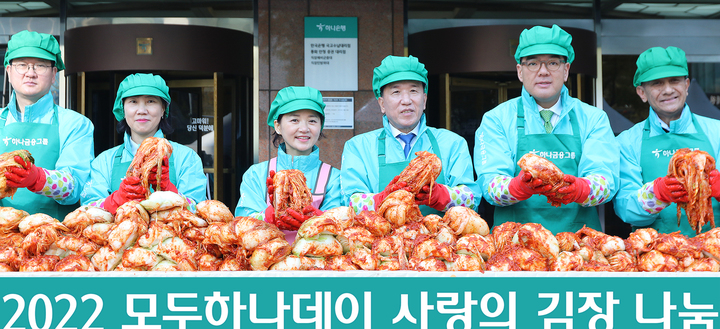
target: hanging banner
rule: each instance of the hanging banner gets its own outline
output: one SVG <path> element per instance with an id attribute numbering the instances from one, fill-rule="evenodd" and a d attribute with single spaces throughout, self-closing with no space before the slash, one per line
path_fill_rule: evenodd
<path id="1" fill-rule="evenodd" d="M 305 38 L 304 51 L 305 77 L 304 81 L 305 85 L 323 91 L 358 91 L 358 61 L 357 38 L 358 34 L 357 17 L 305 17 Z"/>
<path id="2" fill-rule="evenodd" d="M 4 328 L 115 328 L 119 329 L 204 328 L 335 328 L 509 328 L 567 329 L 571 328 L 616 329 L 719 328 L 720 278 L 716 273 L 581 273 L 577 272 L 531 273 L 469 273 L 465 272 L 425 273 L 411 271 L 281 272 L 259 272 L 98 273 L 92 274 L 79 273 L 59 274 L 26 273 L 2 275 L 0 322 Z"/>

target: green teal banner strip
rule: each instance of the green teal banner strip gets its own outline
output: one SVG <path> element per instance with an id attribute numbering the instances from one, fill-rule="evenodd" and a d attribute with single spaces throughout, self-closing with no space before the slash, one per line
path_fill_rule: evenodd
<path id="1" fill-rule="evenodd" d="M 169 276 L 48 276 L 2 276 L 0 323 L 6 328 L 108 328 L 131 329 L 192 328 L 420 328 L 605 328 L 658 328 L 718 328 L 718 309 L 720 305 L 720 277 L 704 275 L 692 276 L 662 275 L 604 276 L 596 277 L 559 274 L 552 276 L 456 276 L 451 275 L 433 276 L 410 274 L 406 277 L 345 275 L 341 276 L 291 273 L 280 277 L 244 276 L 194 276 L 191 272 Z"/>
<path id="2" fill-rule="evenodd" d="M 305 17 L 305 38 L 358 38 L 357 17 Z"/>

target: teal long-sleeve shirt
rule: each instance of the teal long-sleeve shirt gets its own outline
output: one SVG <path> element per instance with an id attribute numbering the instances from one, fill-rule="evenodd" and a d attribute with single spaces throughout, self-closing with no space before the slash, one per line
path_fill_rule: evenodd
<path id="1" fill-rule="evenodd" d="M 616 137 L 620 145 L 620 166 L 621 164 L 620 175 L 621 186 L 615 198 L 615 212 L 622 220 L 634 226 L 649 226 L 660 217 L 659 211 L 649 212 L 643 208 L 643 203 L 638 197 L 638 191 L 648 182 L 643 182 L 641 163 L 642 136 L 645 123 L 648 119 L 650 123 L 649 138 L 663 134 L 681 134 L 697 132 L 692 121 L 692 113 L 686 104 L 679 119 L 670 122 L 668 133 L 661 127 L 660 120 L 655 112 L 651 109 L 647 119 L 638 123 Z M 695 114 L 699 125 L 709 140 L 713 150 L 710 155 L 717 159 L 720 155 L 720 121 Z M 657 198 L 652 201 L 657 202 Z"/>
<path id="2" fill-rule="evenodd" d="M 204 173 L 201 159 L 195 151 L 188 147 L 173 142 L 173 163 L 176 175 L 176 187 L 180 195 L 184 196 L 188 201 L 192 210 L 195 204 L 206 200 L 206 189 L 207 179 Z M 111 181 L 115 154 L 118 148 L 122 147 L 121 163 L 131 161 L 136 153 L 131 151 L 130 136 L 126 133 L 124 137 L 124 143 L 103 152 L 92 162 L 92 169 L 91 178 L 83 190 L 82 201 L 83 205 L 101 206 L 105 199 L 113 192 Z M 159 129 L 153 137 L 163 138 L 163 132 Z"/>
<path id="3" fill-rule="evenodd" d="M 235 211 L 235 216 L 249 216 L 264 220 L 264 213 L 267 207 L 267 187 L 266 183 L 269 161 L 265 161 L 252 166 L 244 173 L 240 189 L 241 196 Z M 278 150 L 276 171 L 292 169 L 296 169 L 302 171 L 306 178 L 308 187 L 314 192 L 315 185 L 322 162 L 319 158 L 319 148 L 315 145 L 311 154 L 304 156 L 292 156 L 285 153 L 285 145 L 281 144 Z M 340 171 L 333 167 L 326 188 L 326 193 L 322 203 L 319 209 L 324 211 L 341 206 L 340 177 Z"/>
<path id="4" fill-rule="evenodd" d="M 582 155 L 579 161 L 577 177 L 602 177 L 591 184 L 591 193 L 603 203 L 609 201 L 619 190 L 619 149 L 605 112 L 568 95 L 567 89 L 564 85 L 560 97 L 562 111 L 558 121 L 553 130 L 554 134 L 573 134 L 569 111 L 575 111 L 582 145 Z M 484 115 L 480 126 L 477 130 L 475 136 L 474 166 L 478 177 L 478 183 L 485 199 L 491 204 L 497 206 L 508 206 L 499 201 L 505 199 L 498 197 L 507 191 L 507 187 L 498 188 L 498 177 L 504 177 L 506 183 L 515 175 L 516 163 L 524 154 L 517 154 L 518 131 L 517 126 L 517 97 L 499 105 Z M 533 97 L 523 88 L 521 97 L 525 115 L 525 134 L 545 134 L 544 121 L 537 110 L 538 106 Z M 538 145 L 538 149 L 542 149 L 542 145 Z M 563 211 L 558 207 L 558 213 Z"/>
<path id="5" fill-rule="evenodd" d="M 373 195 L 382 191 L 386 186 L 379 186 L 380 182 L 378 154 L 378 137 L 383 130 L 386 132 L 386 163 L 393 163 L 402 162 L 415 157 L 414 152 L 421 151 L 428 151 L 438 155 L 441 159 L 445 185 L 451 200 L 446 208 L 453 206 L 465 206 L 475 210 L 479 204 L 479 191 L 474 179 L 472 162 L 467 143 L 461 136 L 449 130 L 430 127 L 426 126 L 426 118 L 423 114 L 418 124 L 419 134 L 410 154 L 406 158 L 401 144 L 393 136 L 390 124 L 386 116 L 383 116 L 383 128 L 378 129 L 355 136 L 345 143 L 342 158 L 341 180 L 344 204 L 352 206 L 357 213 L 363 210 L 375 210 Z M 440 150 L 433 150 L 427 131 L 431 131 L 437 141 Z"/>
<path id="6" fill-rule="evenodd" d="M 59 125 L 60 148 L 54 171 L 50 171 L 47 175 L 48 182 L 43 190 L 45 195 L 52 197 L 59 205 L 71 205 L 77 203 L 80 199 L 83 187 L 90 178 L 90 165 L 94 157 L 94 141 L 93 137 L 94 127 L 90 120 L 78 112 L 54 105 L 53 98 L 49 92 L 34 104 L 26 106 L 22 115 L 16 107 L 16 95 L 13 90 L 7 108 L 0 109 L 0 113 L 10 114 L 6 116 L 5 126 L 9 126 L 19 122 L 49 124 L 53 123 L 54 113 L 53 108 L 57 108 L 57 118 Z M 55 193 L 53 186 L 59 186 L 54 184 L 54 180 L 62 180 L 73 183 L 63 185 L 67 190 Z M 34 138 L 30 130 L 27 138 Z M 5 153 L 0 146 L 0 153 Z"/>

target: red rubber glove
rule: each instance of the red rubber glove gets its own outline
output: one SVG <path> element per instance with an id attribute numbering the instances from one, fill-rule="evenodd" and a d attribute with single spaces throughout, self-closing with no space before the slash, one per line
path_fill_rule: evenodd
<path id="1" fill-rule="evenodd" d="M 165 156 L 162 161 L 161 172 L 160 189 L 158 190 L 164 191 L 168 191 L 178 193 L 176 186 L 170 181 L 169 176 L 169 160 L 167 156 Z M 153 186 L 157 181 L 157 167 L 153 167 L 150 172 L 150 175 L 148 176 L 148 180 Z"/>
<path id="2" fill-rule="evenodd" d="M 311 204 L 307 206 L 302 210 L 303 214 L 311 216 L 319 216 L 323 214 L 324 212 L 315 207 Z"/>
<path id="3" fill-rule="evenodd" d="M 145 199 L 146 190 L 141 184 L 141 180 L 137 177 L 127 177 L 120 183 L 119 189 L 106 198 L 103 205 L 105 209 L 115 215 L 118 207 L 129 201 L 133 200 L 140 201 Z"/>
<path id="4" fill-rule="evenodd" d="M 26 162 L 19 156 L 15 156 L 13 160 L 23 167 L 8 167 L 7 171 L 5 174 L 8 186 L 16 188 L 28 188 L 29 191 L 35 192 L 39 191 L 44 187 L 46 180 L 45 171 L 41 168 L 36 166 L 31 162 Z"/>
<path id="5" fill-rule="evenodd" d="M 379 209 L 380 205 L 389 194 L 403 188 L 407 186 L 407 182 L 397 182 L 399 176 L 396 176 L 386 187 L 383 191 L 374 195 L 373 198 L 375 205 L 376 210 Z"/>
<path id="6" fill-rule="evenodd" d="M 446 207 L 451 201 L 450 195 L 447 188 L 443 184 L 434 183 L 431 191 L 429 185 L 423 186 L 420 192 L 415 196 L 415 200 L 416 204 L 421 205 L 426 205 L 430 207 L 439 211 L 443 211 Z"/>
<path id="7" fill-rule="evenodd" d="M 720 202 L 720 172 L 716 169 L 715 169 L 710 172 L 709 177 L 709 182 L 711 186 L 711 196 L 719 200 Z"/>
<path id="8" fill-rule="evenodd" d="M 658 177 L 653 183 L 654 193 L 658 200 L 667 203 L 671 203 L 688 202 L 688 196 L 687 192 L 683 186 L 676 178 L 670 177 Z"/>
<path id="9" fill-rule="evenodd" d="M 323 212 L 311 205 L 309 205 L 302 209 L 302 212 L 295 211 L 294 209 L 288 208 L 287 211 L 287 215 L 281 218 L 280 218 L 279 222 L 283 222 L 278 227 L 282 226 L 289 230 L 298 230 L 303 223 L 307 220 L 315 216 L 322 215 Z"/>
<path id="10" fill-rule="evenodd" d="M 277 225 L 275 217 L 274 207 L 271 205 L 272 206 L 268 206 L 265 211 L 265 221 L 271 224 L 276 225 Z"/>
<path id="11" fill-rule="evenodd" d="M 568 183 L 570 183 L 570 185 L 560 188 L 557 191 L 558 194 L 564 194 L 564 196 L 560 198 L 560 202 L 566 205 L 573 202 L 581 202 L 585 201 L 588 197 L 591 191 L 589 184 L 587 180 L 570 175 L 564 175 L 563 180 Z"/>
<path id="12" fill-rule="evenodd" d="M 552 189 L 552 185 L 548 184 L 543 185 L 541 180 L 539 178 L 533 179 L 532 174 L 522 171 L 516 177 L 512 178 L 508 188 L 511 195 L 519 200 L 525 200 L 536 194 L 542 194 Z"/>
<path id="13" fill-rule="evenodd" d="M 268 174 L 268 178 L 266 180 L 267 194 L 268 192 L 269 200 L 271 205 L 274 205 L 274 190 L 275 188 L 273 184 L 273 179 L 276 171 L 270 170 Z"/>

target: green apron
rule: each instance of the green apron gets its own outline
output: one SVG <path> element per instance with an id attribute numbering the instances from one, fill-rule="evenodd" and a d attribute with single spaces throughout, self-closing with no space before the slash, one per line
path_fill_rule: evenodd
<path id="1" fill-rule="evenodd" d="M 0 148 L 1 153 L 24 149 L 29 151 L 35 160 L 35 165 L 48 170 L 54 170 L 60 153 L 60 147 L 59 126 L 57 112 L 57 106 L 53 104 L 53 116 L 52 123 L 48 124 L 28 122 L 16 122 L 10 125 L 5 126 L 9 108 L 0 115 L 0 139 L 5 140 L 4 146 Z M 0 206 L 25 210 L 31 214 L 43 213 L 62 221 L 67 214 L 78 208 L 79 204 L 69 205 L 60 205 L 52 198 L 34 193 L 25 188 L 19 188 L 13 198 L 3 198 L 0 202 Z M 73 188 L 83 188 L 77 185 Z"/>
<path id="2" fill-rule="evenodd" d="M 680 134 L 670 133 L 649 137 L 650 128 L 649 119 L 646 121 L 643 132 L 642 141 L 640 163 L 642 170 L 643 184 L 654 181 L 657 177 L 663 177 L 667 175 L 670 160 L 676 150 L 683 148 L 698 149 L 713 154 L 712 146 L 697 121 L 695 115 L 691 113 L 692 121 L 697 133 L 690 133 Z M 659 213 L 660 218 L 655 220 L 649 227 L 656 229 L 659 233 L 671 233 L 680 230 L 685 236 L 696 236 L 696 231 L 690 227 L 685 212 L 681 210 L 680 226 L 677 225 L 677 203 L 672 203 Z M 720 213 L 720 208 L 718 203 L 713 197 L 712 204 L 715 219 Z M 711 229 L 709 222 L 704 226 L 703 231 Z M 641 227 L 632 227 L 636 229 Z"/>
<path id="3" fill-rule="evenodd" d="M 116 151 L 114 155 L 114 160 L 112 170 L 112 175 L 110 184 L 112 192 L 117 191 L 122 181 L 125 177 L 128 169 L 132 161 L 122 162 L 121 163 L 122 153 L 124 149 L 124 145 L 121 145 Z M 173 185 L 177 186 L 176 177 L 173 158 L 174 154 L 171 154 L 168 161 L 169 163 L 169 179 Z M 174 142 L 170 142 L 173 147 L 175 147 Z"/>
<path id="4" fill-rule="evenodd" d="M 539 223 L 555 234 L 562 232 L 576 232 L 585 225 L 597 230 L 601 230 L 596 207 L 583 207 L 574 202 L 560 207 L 553 207 L 544 195 L 533 195 L 529 199 L 510 206 L 495 208 L 494 217 L 494 225 L 496 226 L 509 221 L 521 223 Z M 518 132 L 517 153 L 518 157 L 528 153 L 533 153 L 544 157 L 551 161 L 565 174 L 577 176 L 578 172 L 578 165 L 582 155 L 582 143 L 579 134 L 579 127 L 575 110 L 571 110 L 568 114 L 571 123 L 573 134 L 533 134 L 529 135 L 525 133 L 525 124 L 522 98 L 518 98 L 517 123 Z M 515 175 L 518 175 L 521 170 L 516 164 Z"/>
<path id="5" fill-rule="evenodd" d="M 408 165 L 412 159 L 408 159 L 404 161 L 393 163 L 386 163 L 386 133 L 383 129 L 378 138 L 378 158 L 379 166 L 378 170 L 379 178 L 379 185 L 377 191 L 381 191 L 391 182 L 393 178 L 401 173 Z M 435 154 L 442 160 L 437 142 L 431 131 L 428 128 L 426 131 L 431 143 L 432 151 L 439 150 Z M 421 213 L 425 216 L 429 214 L 437 214 L 443 217 L 444 213 L 425 205 L 419 206 Z M 444 173 L 444 167 L 435 183 L 445 184 Z M 414 155 L 414 151 L 412 149 L 409 153 Z M 419 143 L 414 143 L 413 148 Z"/>

